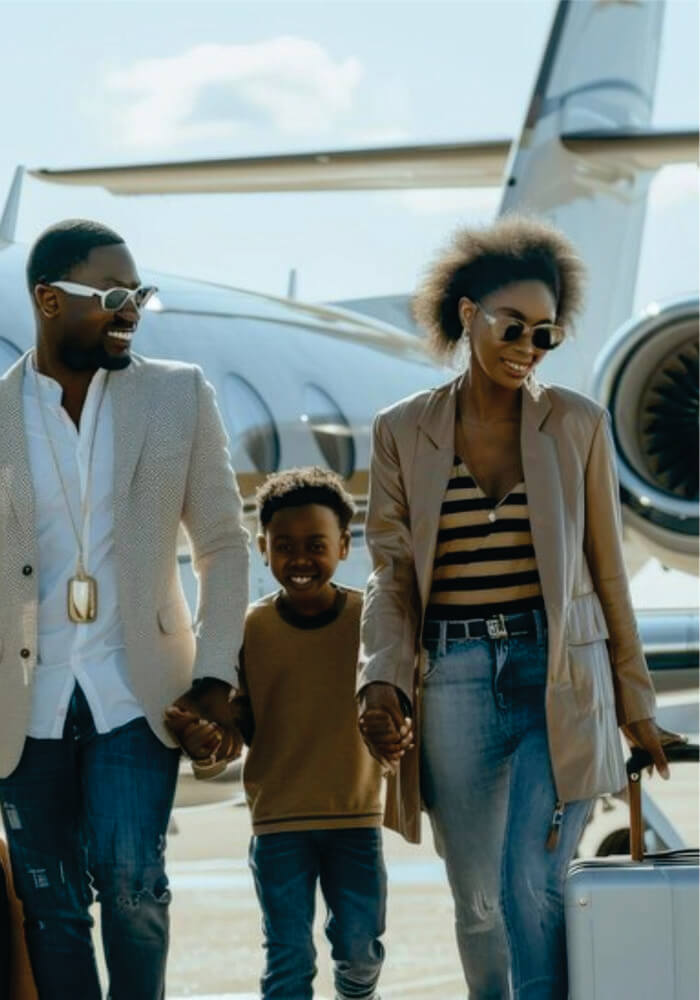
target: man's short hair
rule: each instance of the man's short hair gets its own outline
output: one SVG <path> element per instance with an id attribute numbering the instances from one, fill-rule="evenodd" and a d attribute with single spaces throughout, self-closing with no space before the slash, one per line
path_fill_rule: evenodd
<path id="1" fill-rule="evenodd" d="M 37 283 L 47 283 L 68 278 L 72 268 L 86 260 L 91 250 L 97 247 L 125 243 L 124 239 L 108 227 L 100 223 L 83 219 L 68 219 L 54 224 L 42 232 L 31 247 L 26 268 L 27 281 L 31 292 Z"/>
<path id="2" fill-rule="evenodd" d="M 280 509 L 313 504 L 323 505 L 334 511 L 338 519 L 341 531 L 346 531 L 356 508 L 340 477 L 329 470 L 316 466 L 285 470 L 268 476 L 256 493 L 256 500 L 260 525 L 263 531 L 268 526 L 274 514 Z"/>

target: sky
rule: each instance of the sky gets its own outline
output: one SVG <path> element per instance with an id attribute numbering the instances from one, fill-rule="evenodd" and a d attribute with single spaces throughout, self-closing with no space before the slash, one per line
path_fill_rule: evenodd
<path id="1" fill-rule="evenodd" d="M 554 0 L 506 0 L 302 2 L 137 2 L 0 2 L 0 199 L 9 186 L 15 166 L 78 166 L 513 136 L 520 127 L 554 11 Z M 74 215 L 96 217 L 123 233 L 141 266 L 284 295 L 290 269 L 297 268 L 299 298 L 320 301 L 410 291 L 429 256 L 458 223 L 490 219 L 499 203 L 496 189 L 118 198 L 94 189 L 67 189 L 26 180 L 16 236 L 27 243 L 56 218 Z M 697 192 L 693 167 L 663 170 L 655 182 L 640 273 L 639 302 L 646 300 L 648 285 L 661 296 L 697 287 Z M 692 125 L 698 121 L 697 70 L 698 5 L 692 0 L 669 0 L 653 123 L 661 127 Z"/>

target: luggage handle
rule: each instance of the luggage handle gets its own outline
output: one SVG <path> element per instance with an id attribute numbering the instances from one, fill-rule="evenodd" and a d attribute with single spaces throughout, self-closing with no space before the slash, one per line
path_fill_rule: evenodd
<path id="1" fill-rule="evenodd" d="M 634 747 L 626 764 L 628 780 L 630 820 L 630 852 L 633 861 L 642 861 L 644 857 L 643 824 L 641 801 L 641 778 L 644 768 L 653 764 L 653 760 L 649 751 Z M 698 762 L 700 758 L 700 746 L 693 744 L 679 741 L 662 746 L 668 762 Z"/>

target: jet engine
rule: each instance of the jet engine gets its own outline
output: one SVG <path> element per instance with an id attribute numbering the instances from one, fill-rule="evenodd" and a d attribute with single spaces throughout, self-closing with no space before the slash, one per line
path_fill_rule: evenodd
<path id="1" fill-rule="evenodd" d="M 698 573 L 698 402 L 698 343 L 699 305 L 696 297 L 649 306 L 642 315 L 625 324 L 609 342 L 598 361 L 593 374 L 593 395 L 610 410 L 617 454 L 623 517 L 627 537 L 649 555 L 656 556 L 665 566 L 691 573 Z"/>

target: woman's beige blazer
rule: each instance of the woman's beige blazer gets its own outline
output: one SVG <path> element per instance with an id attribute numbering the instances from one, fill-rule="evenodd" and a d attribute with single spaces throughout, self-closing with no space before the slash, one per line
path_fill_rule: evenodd
<path id="1" fill-rule="evenodd" d="M 605 410 L 587 398 L 568 389 L 541 386 L 537 398 L 526 389 L 522 394 L 521 449 L 533 539 L 548 622 L 547 726 L 553 771 L 559 797 L 567 802 L 621 789 L 626 780 L 618 725 L 654 716 L 655 698 L 636 626 L 623 559 L 615 458 Z M 413 703 L 417 747 L 403 758 L 397 777 L 389 781 L 385 822 L 412 841 L 420 840 L 419 740 L 421 683 L 423 658 L 420 636 L 430 590 L 440 510 L 453 462 L 456 401 L 461 376 L 447 384 L 400 401 L 377 415 L 374 425 L 366 535 L 373 563 L 362 614 L 359 688 L 377 680 L 398 686 Z"/>

